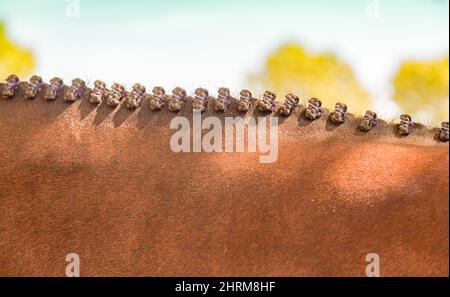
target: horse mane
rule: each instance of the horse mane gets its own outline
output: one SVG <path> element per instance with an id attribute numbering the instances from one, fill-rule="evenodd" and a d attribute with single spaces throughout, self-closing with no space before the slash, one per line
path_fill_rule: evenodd
<path id="1" fill-rule="evenodd" d="M 48 123 L 61 119 L 70 124 L 72 128 L 90 125 L 95 127 L 143 130 L 155 128 L 169 129 L 170 120 L 177 116 L 184 116 L 191 120 L 193 113 L 191 100 L 185 103 L 181 111 L 177 113 L 169 111 L 166 105 L 161 111 L 152 111 L 149 106 L 149 100 L 145 99 L 139 108 L 132 110 L 127 108 L 124 100 L 115 108 L 108 106 L 103 102 L 96 106 L 89 102 L 90 88 L 74 103 L 68 103 L 63 100 L 63 95 L 69 86 L 63 86 L 57 99 L 53 101 L 44 101 L 44 96 L 46 85 L 35 99 L 25 99 L 23 90 L 26 83 L 22 82 L 19 89 L 14 97 L 0 100 L 0 120 L 6 120 L 18 123 L 19 118 L 23 117 L 32 122 Z M 213 109 L 213 100 L 208 103 L 207 109 L 202 114 L 202 118 L 213 116 L 219 117 L 223 121 L 225 117 L 277 117 L 279 124 L 279 136 L 285 138 L 328 140 L 333 139 L 363 141 L 384 141 L 404 144 L 424 146 L 449 145 L 438 139 L 439 128 L 426 126 L 420 123 L 415 123 L 415 127 L 410 136 L 403 137 L 398 134 L 398 123 L 379 119 L 378 125 L 368 132 L 363 132 L 358 129 L 362 117 L 350 114 L 345 123 L 338 125 L 332 123 L 329 118 L 330 112 L 326 107 L 321 117 L 311 122 L 303 116 L 307 103 L 303 101 L 292 112 L 287 118 L 276 113 L 268 114 L 257 110 L 254 103 L 247 113 L 240 113 L 237 109 L 237 99 L 225 113 L 218 113 Z M 5 85 L 1 82 L 0 89 Z"/>

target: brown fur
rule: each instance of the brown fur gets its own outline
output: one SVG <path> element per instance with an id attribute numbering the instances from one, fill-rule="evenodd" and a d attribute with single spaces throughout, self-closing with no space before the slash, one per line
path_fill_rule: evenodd
<path id="1" fill-rule="evenodd" d="M 400 138 L 395 125 L 381 121 L 368 133 L 359 132 L 360 118 L 349 118 L 344 124 L 337 126 L 328 122 L 329 113 L 312 122 L 304 118 L 305 108 L 298 108 L 279 127 L 279 159 L 273 164 L 258 164 L 258 153 L 200 153 L 174 154 L 169 149 L 170 135 L 169 122 L 175 116 L 165 108 L 156 114 L 147 107 L 125 113 L 120 109 L 107 109 L 91 105 L 87 94 L 70 106 L 61 99 L 45 103 L 41 93 L 34 101 L 25 101 L 21 91 L 13 99 L 0 101 L 0 275 L 17 276 L 64 276 L 65 256 L 72 251 L 80 255 L 82 276 L 175 276 L 364 276 L 365 256 L 372 252 L 380 255 L 382 276 L 448 276 L 449 250 L 448 194 L 449 162 L 448 143 L 435 141 L 435 131 L 422 127 L 415 128 L 407 138 Z M 193 109 L 184 107 L 179 113 L 190 118 Z M 203 116 L 217 114 L 210 107 Z M 252 109 L 246 116 L 260 115 Z M 239 115 L 233 108 L 227 115 Z"/>

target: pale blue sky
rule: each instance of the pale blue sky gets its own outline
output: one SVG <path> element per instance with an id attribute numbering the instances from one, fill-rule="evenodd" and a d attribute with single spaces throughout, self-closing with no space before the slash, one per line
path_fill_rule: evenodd
<path id="1" fill-rule="evenodd" d="M 150 85 L 160 84 L 169 87 L 179 84 L 191 89 L 198 85 L 213 88 L 224 84 L 236 90 L 246 86 L 247 75 L 262 68 L 266 55 L 286 41 L 298 42 L 315 51 L 332 51 L 352 66 L 363 85 L 378 99 L 376 104 L 383 104 L 395 113 L 395 108 L 389 98 L 391 94 L 390 79 L 400 63 L 407 58 L 424 59 L 448 55 L 449 36 L 449 12 L 448 1 L 418 0 L 319 0 L 309 1 L 287 0 L 237 0 L 215 1 L 208 0 L 186 1 L 144 1 L 80 0 L 80 17 L 69 18 L 66 12 L 67 7 L 78 0 L 52 0 L 14 1 L 0 0 L 0 20 L 4 20 L 12 38 L 33 50 L 37 56 L 38 66 L 37 72 L 47 79 L 55 75 L 60 75 L 67 79 L 77 76 L 93 79 L 100 78 L 110 82 L 116 80 L 130 84 L 137 81 Z"/>

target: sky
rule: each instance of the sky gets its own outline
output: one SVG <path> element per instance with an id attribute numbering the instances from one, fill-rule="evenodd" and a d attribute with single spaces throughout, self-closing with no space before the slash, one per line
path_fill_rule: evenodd
<path id="1" fill-rule="evenodd" d="M 392 100 L 391 78 L 403 61 L 410 59 L 422 59 L 439 58 L 449 53 L 449 13 L 448 0 L 324 0 L 307 1 L 295 0 L 191 0 L 139 1 L 89 0 L 0 0 L 0 18 L 7 26 L 7 31 L 12 39 L 33 51 L 37 61 L 37 73 L 47 80 L 56 75 L 68 80 L 78 76 L 90 81 L 99 78 L 109 83 L 116 81 L 122 82 L 129 86 L 136 81 L 149 86 L 160 85 L 170 88 L 178 84 L 191 90 L 199 86 L 214 89 L 220 86 L 227 86 L 236 92 L 240 89 L 246 87 L 248 75 L 261 70 L 268 55 L 286 42 L 297 42 L 317 53 L 332 51 L 352 67 L 361 83 L 376 99 L 375 107 L 384 111 L 384 116 L 391 116 L 398 111 Z"/>

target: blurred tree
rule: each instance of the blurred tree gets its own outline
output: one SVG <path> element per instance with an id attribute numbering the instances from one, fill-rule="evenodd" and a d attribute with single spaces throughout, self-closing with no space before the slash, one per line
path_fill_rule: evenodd
<path id="1" fill-rule="evenodd" d="M 35 67 L 35 62 L 31 52 L 23 49 L 16 45 L 11 41 L 8 38 L 5 31 L 4 24 L 0 22 L 0 80 L 3 80 L 8 75 L 13 73 L 18 75 L 19 77 L 24 76 L 28 76 L 32 72 Z"/>
<path id="2" fill-rule="evenodd" d="M 408 112 L 432 119 L 436 122 L 441 121 L 448 120 L 449 112 L 449 56 L 443 58 L 429 61 L 407 61 L 402 64 L 393 79 L 393 83 L 395 90 L 394 98 L 401 108 Z"/>
<path id="3" fill-rule="evenodd" d="M 270 55 L 267 60 L 263 73 L 250 76 L 250 85 L 259 92 L 266 88 L 276 91 L 279 100 L 284 100 L 284 95 L 290 92 L 296 93 L 304 100 L 314 97 L 320 98 L 325 106 L 332 109 L 337 101 L 342 101 L 347 104 L 352 112 L 361 113 L 366 109 L 370 107 L 371 101 L 369 94 L 362 88 L 349 65 L 344 62 L 331 53 L 321 54 L 314 54 L 309 52 L 299 45 L 295 44 L 286 44 Z"/>

